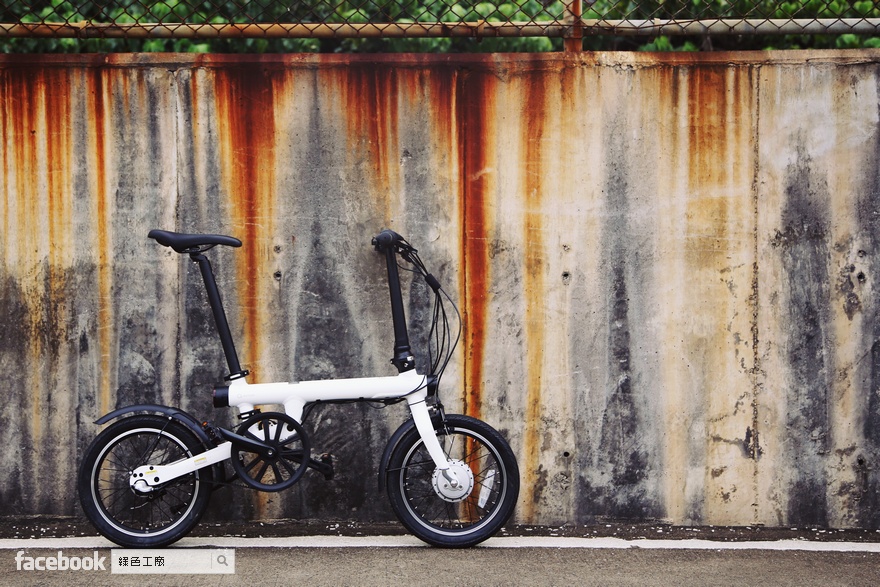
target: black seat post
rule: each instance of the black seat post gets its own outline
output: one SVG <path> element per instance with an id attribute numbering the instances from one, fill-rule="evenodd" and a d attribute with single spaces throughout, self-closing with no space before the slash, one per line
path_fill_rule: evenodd
<path id="1" fill-rule="evenodd" d="M 226 379 L 230 380 L 239 378 L 248 375 L 248 371 L 241 368 L 219 292 L 210 262 L 202 252 L 190 252 L 191 259 L 198 264 L 205 286 L 219 336 L 230 372 Z"/>

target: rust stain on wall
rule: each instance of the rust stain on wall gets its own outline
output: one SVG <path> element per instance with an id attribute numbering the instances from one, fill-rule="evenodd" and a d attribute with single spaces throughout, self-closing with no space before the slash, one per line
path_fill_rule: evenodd
<path id="1" fill-rule="evenodd" d="M 2 87 L 2 103 L 0 109 L 0 122 L 3 132 L 2 167 L 6 181 L 3 182 L 2 219 L 4 234 L 9 234 L 12 223 L 10 216 L 10 197 L 11 187 L 8 180 L 10 172 L 10 160 L 7 136 L 11 134 L 11 120 L 10 111 L 17 88 L 10 78 L 10 73 L 7 69 L 0 77 L 0 87 Z M 7 246 L 3 252 L 3 260 L 6 262 L 10 252 Z"/>
<path id="2" fill-rule="evenodd" d="M 456 115 L 457 93 L 461 71 L 455 67 L 449 66 L 445 67 L 432 67 L 423 72 L 429 89 L 429 95 L 432 100 L 432 107 L 429 112 L 431 117 L 431 132 L 438 140 L 438 147 L 452 153 L 457 143 Z M 459 162 L 451 158 L 457 166 Z"/>
<path id="3" fill-rule="evenodd" d="M 54 69 L 47 71 L 47 85 L 51 90 L 47 97 L 46 111 L 47 145 L 47 189 L 49 225 L 50 268 L 53 272 L 51 283 L 59 283 L 58 276 L 54 274 L 64 263 L 65 254 L 69 254 L 72 242 L 67 238 L 70 233 L 70 221 L 72 217 L 72 199 L 69 187 L 72 168 L 70 162 L 71 131 L 69 71 Z M 55 301 L 60 304 L 63 300 L 59 299 Z"/>
<path id="4" fill-rule="evenodd" d="M 44 376 L 49 380 L 47 397 L 43 401 L 50 401 L 49 411 L 53 411 L 66 404 L 67 398 L 61 396 L 69 382 L 57 380 L 64 366 L 59 363 L 63 360 L 61 349 L 71 327 L 66 309 L 69 305 L 70 288 L 68 277 L 70 273 L 69 258 L 73 249 L 72 233 L 73 199 L 70 187 L 71 167 L 70 97 L 69 72 L 61 69 L 45 70 L 45 102 L 43 115 L 45 129 L 47 222 L 46 263 L 46 303 L 42 304 L 44 345 L 47 353 L 45 359 L 50 367 Z M 45 418 L 50 421 L 51 415 L 46 413 Z"/>
<path id="5" fill-rule="evenodd" d="M 696 278 L 688 289 L 693 302 L 691 322 L 693 334 L 685 347 L 689 356 L 702 356 L 704 364 L 725 365 L 726 375 L 710 385 L 706 368 L 695 371 L 694 376 L 705 382 L 700 393 L 703 413 L 694 413 L 698 419 L 706 418 L 707 441 L 702 446 L 692 443 L 691 466 L 724 471 L 722 475 L 703 475 L 705 493 L 724 497 L 703 498 L 699 517 L 724 523 L 748 514 L 754 499 L 749 493 L 754 490 L 749 474 L 755 470 L 748 457 L 759 424 L 744 407 L 753 401 L 755 385 L 751 371 L 754 363 L 754 321 L 753 310 L 747 307 L 751 299 L 752 264 L 756 261 L 751 233 L 756 217 L 752 196 L 753 167 L 749 137 L 752 120 L 749 67 L 699 67 L 688 74 L 685 100 L 688 114 L 687 140 L 688 174 L 684 253 L 689 274 Z"/>
<path id="6" fill-rule="evenodd" d="M 28 348 L 28 360 L 37 365 L 42 365 L 43 353 L 41 342 L 39 304 L 41 300 L 37 293 L 38 261 L 38 236 L 43 233 L 39 211 L 40 189 L 33 170 L 38 168 L 38 136 L 40 121 L 39 105 L 44 102 L 45 90 L 45 81 L 39 74 L 21 69 L 12 72 L 11 87 L 17 87 L 16 95 L 8 96 L 6 103 L 12 112 L 13 164 L 15 173 L 13 215 L 18 228 L 22 230 L 16 257 L 12 261 L 18 266 L 23 283 L 22 289 L 30 294 L 25 299 L 27 324 L 24 329 L 29 339 L 20 342 Z M 38 442 L 42 432 L 40 385 L 32 385 L 31 390 L 29 423 L 32 440 Z"/>
<path id="7" fill-rule="evenodd" d="M 726 116 L 726 68 L 700 68 L 692 72 L 689 77 L 687 104 L 689 116 L 688 127 L 689 137 L 688 164 L 690 193 L 698 195 L 688 201 L 687 219 L 689 227 L 686 248 L 689 264 L 712 267 L 716 265 L 718 255 L 723 254 L 727 246 L 730 194 L 724 192 L 730 181 L 727 164 L 729 144 L 727 129 L 730 122 Z"/>
<path id="8" fill-rule="evenodd" d="M 524 273 L 526 350 L 526 384 L 524 454 L 525 458 L 521 468 L 524 478 L 524 493 L 532 498 L 524 501 L 522 519 L 530 522 L 534 520 L 536 506 L 543 492 L 538 486 L 538 473 L 541 469 L 541 450 L 540 443 L 542 427 L 542 377 L 545 341 L 545 313 L 546 293 L 544 279 L 546 253 L 544 243 L 544 212 L 542 208 L 544 171 L 546 107 L 546 87 L 548 80 L 538 72 L 530 72 L 525 80 L 526 88 L 523 109 L 524 120 L 521 150 L 524 154 L 521 183 L 524 187 L 525 210 L 523 232 Z"/>
<path id="9" fill-rule="evenodd" d="M 236 347 L 243 368 L 252 370 L 251 380 L 258 383 L 266 377 L 259 367 L 269 349 L 263 342 L 263 333 L 267 331 L 270 318 L 265 301 L 272 294 L 271 237 L 274 233 L 275 166 L 276 124 L 276 82 L 285 75 L 283 70 L 258 66 L 218 69 L 214 76 L 223 186 L 225 192 L 232 232 L 243 241 L 244 246 L 235 252 L 236 279 L 239 284 L 235 310 L 238 315 L 232 323 L 243 325 L 244 340 Z M 271 517 L 272 495 L 259 492 L 251 496 L 258 517 Z"/>
<path id="10" fill-rule="evenodd" d="M 248 361 L 258 362 L 263 359 L 260 331 L 267 318 L 262 310 L 266 307 L 260 300 L 270 293 L 268 285 L 273 272 L 269 264 L 268 241 L 264 242 L 262 237 L 273 234 L 273 204 L 275 189 L 275 77 L 283 74 L 276 70 L 257 66 L 220 69 L 215 72 L 214 81 L 216 96 L 224 188 L 232 221 L 232 231 L 247 245 L 236 253 L 237 281 L 247 286 L 239 289 L 238 307 L 244 328 L 244 344 L 238 349 L 243 365 Z M 260 374 L 255 370 L 253 379 L 259 382 Z"/>
<path id="11" fill-rule="evenodd" d="M 87 135 L 93 147 L 89 152 L 89 163 L 91 167 L 92 187 L 94 195 L 94 209 L 98 288 L 97 294 L 98 300 L 97 325 L 100 357 L 100 375 L 98 408 L 101 414 L 110 412 L 113 393 L 111 374 L 114 354 L 117 347 L 114 343 L 114 306 L 112 296 L 112 241 L 111 233 L 112 205 L 108 198 L 106 171 L 107 141 L 111 131 L 106 118 L 110 92 L 107 72 L 99 68 L 87 70 L 87 87 L 91 89 L 87 99 L 89 114 Z"/>
<path id="12" fill-rule="evenodd" d="M 378 198 L 384 209 L 384 226 L 392 226 L 391 195 L 399 189 L 399 163 L 398 118 L 399 80 L 395 69 L 364 64 L 346 68 L 346 81 L 343 86 L 345 95 L 344 106 L 348 124 L 348 155 L 353 161 L 353 165 L 372 180 L 368 189 L 372 197 Z"/>
<path id="13" fill-rule="evenodd" d="M 38 117 L 36 110 L 42 84 L 35 79 L 35 75 L 23 70 L 14 70 L 13 75 L 17 78 L 12 82 L 20 93 L 16 96 L 11 96 L 12 110 L 14 114 L 12 118 L 13 151 L 15 174 L 14 206 L 19 227 L 23 230 L 18 246 L 19 262 L 33 262 L 32 254 L 37 249 L 36 236 L 40 234 L 37 207 L 40 200 L 36 197 L 40 189 L 32 183 L 37 179 L 30 171 L 37 168 L 37 134 L 36 121 Z"/>
<path id="14" fill-rule="evenodd" d="M 3 152 L 3 174 L 7 179 L 3 208 L 6 233 L 10 243 L 5 252 L 5 260 L 19 280 L 26 308 L 25 323 L 14 325 L 25 333 L 17 343 L 25 348 L 30 362 L 37 367 L 28 370 L 28 388 L 31 392 L 29 425 L 35 442 L 40 440 L 52 415 L 51 392 L 46 392 L 57 369 L 59 348 L 68 325 L 59 312 L 66 300 L 64 254 L 69 251 L 68 232 L 71 199 L 67 182 L 70 172 L 69 143 L 69 96 L 66 70 L 16 67 L 3 73 L 3 130 L 11 138 Z"/>
<path id="15" fill-rule="evenodd" d="M 465 383 L 464 414 L 479 418 L 482 413 L 483 372 L 486 348 L 486 333 L 489 298 L 490 269 L 488 245 L 491 230 L 489 213 L 494 195 L 491 191 L 494 159 L 491 152 L 494 142 L 487 137 L 493 137 L 494 99 L 494 78 L 481 70 L 465 69 L 459 73 L 456 89 L 455 116 L 459 158 L 459 191 L 462 229 L 461 250 L 463 285 L 463 307 L 465 354 Z"/>

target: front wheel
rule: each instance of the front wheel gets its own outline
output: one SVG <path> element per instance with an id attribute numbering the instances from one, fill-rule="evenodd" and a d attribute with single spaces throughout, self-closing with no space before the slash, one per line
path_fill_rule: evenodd
<path id="1" fill-rule="evenodd" d="M 213 480 L 211 467 L 200 469 L 147 491 L 137 489 L 130 484 L 130 473 L 144 464 L 166 465 L 204 451 L 198 439 L 186 426 L 171 418 L 152 415 L 140 415 L 119 420 L 100 433 L 87 450 L 79 471 L 78 488 L 84 513 L 102 535 L 119 545 L 132 548 L 152 548 L 165 546 L 181 538 L 196 525 L 208 505 Z"/>
<path id="2" fill-rule="evenodd" d="M 387 487 L 392 508 L 403 525 L 418 538 L 432 545 L 442 547 L 471 547 L 491 537 L 505 524 L 513 512 L 519 494 L 519 473 L 515 457 L 506 440 L 488 424 L 465 415 L 447 415 L 444 421 L 435 424 L 435 430 L 458 481 L 452 483 L 435 466 L 416 428 L 409 429 L 394 449 L 389 460 Z"/>

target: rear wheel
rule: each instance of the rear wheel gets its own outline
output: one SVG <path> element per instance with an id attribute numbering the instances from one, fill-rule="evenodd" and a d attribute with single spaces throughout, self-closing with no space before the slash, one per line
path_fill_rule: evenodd
<path id="1" fill-rule="evenodd" d="M 464 415 L 447 415 L 445 421 L 436 425 L 436 432 L 457 480 L 453 483 L 437 470 L 415 426 L 403 436 L 389 459 L 387 487 L 392 507 L 403 525 L 416 536 L 429 544 L 442 547 L 468 547 L 480 543 L 498 532 L 511 516 L 518 498 L 519 474 L 515 457 L 506 440 L 489 425 L 479 420 Z"/>
<path id="2" fill-rule="evenodd" d="M 141 548 L 161 547 L 173 543 L 188 533 L 198 522 L 208 505 L 213 477 L 211 467 L 203 468 L 146 491 L 139 491 L 130 485 L 130 474 L 144 464 L 164 465 L 188 458 L 205 450 L 198 439 L 186 426 L 171 418 L 153 415 L 139 415 L 117 421 L 100 433 L 86 452 L 79 471 L 78 488 L 84 512 L 98 531 L 112 541 L 124 547 Z"/>

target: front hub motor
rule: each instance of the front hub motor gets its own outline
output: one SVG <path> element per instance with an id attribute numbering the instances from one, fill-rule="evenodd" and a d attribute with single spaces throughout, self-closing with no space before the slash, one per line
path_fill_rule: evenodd
<path id="1" fill-rule="evenodd" d="M 446 470 L 435 469 L 432 478 L 433 487 L 438 496 L 445 501 L 450 502 L 460 502 L 470 495 L 474 487 L 474 475 L 469 466 L 461 460 L 449 460 L 450 469 Z"/>

